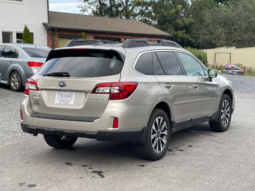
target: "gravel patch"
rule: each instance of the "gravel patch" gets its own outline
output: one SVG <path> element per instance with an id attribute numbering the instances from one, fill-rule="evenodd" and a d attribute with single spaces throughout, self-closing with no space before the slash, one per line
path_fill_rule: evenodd
<path id="1" fill-rule="evenodd" d="M 1 84 L 0 87 L 0 146 L 11 142 L 15 142 L 23 139 L 32 135 L 25 133 L 21 130 L 20 121 L 20 103 L 23 101 L 24 97 L 24 92 L 15 92 L 11 91 L 9 87 Z"/>

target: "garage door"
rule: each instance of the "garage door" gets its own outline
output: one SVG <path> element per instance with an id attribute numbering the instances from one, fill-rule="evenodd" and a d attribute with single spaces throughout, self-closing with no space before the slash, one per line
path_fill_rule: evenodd
<path id="1" fill-rule="evenodd" d="M 58 48 L 60 48 L 64 47 L 65 44 L 70 40 L 72 39 L 69 38 L 59 38 L 58 41 Z"/>
<path id="2" fill-rule="evenodd" d="M 64 47 L 65 44 L 70 40 L 77 40 L 82 38 L 82 36 L 78 35 L 69 35 L 59 34 L 58 37 L 58 47 L 60 48 Z"/>

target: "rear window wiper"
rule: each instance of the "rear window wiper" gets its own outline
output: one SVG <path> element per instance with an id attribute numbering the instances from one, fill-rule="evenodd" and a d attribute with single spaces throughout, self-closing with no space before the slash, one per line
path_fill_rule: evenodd
<path id="1" fill-rule="evenodd" d="M 55 72 L 46 74 L 42 75 L 44 76 L 53 76 L 66 77 L 70 77 L 70 74 L 67 72 Z"/>

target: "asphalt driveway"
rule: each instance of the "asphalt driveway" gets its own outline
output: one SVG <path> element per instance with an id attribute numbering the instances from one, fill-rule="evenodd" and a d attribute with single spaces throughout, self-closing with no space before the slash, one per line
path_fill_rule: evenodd
<path id="1" fill-rule="evenodd" d="M 136 157 L 131 143 L 100 142 L 88 139 L 79 139 L 71 150 L 59 150 L 50 148 L 45 144 L 42 136 L 32 137 L 21 132 L 19 121 L 19 105 L 25 93 L 13 93 L 6 86 L 0 85 L 0 190 L 82 190 L 190 190 L 255 190 L 255 184 L 255 143 L 254 114 L 255 102 L 255 78 L 241 76 L 223 75 L 233 82 L 235 92 L 236 106 L 230 129 L 224 133 L 218 133 L 210 131 L 208 123 L 204 123 L 198 126 L 178 132 L 172 135 L 167 154 L 162 160 L 154 162 L 142 160 Z"/>

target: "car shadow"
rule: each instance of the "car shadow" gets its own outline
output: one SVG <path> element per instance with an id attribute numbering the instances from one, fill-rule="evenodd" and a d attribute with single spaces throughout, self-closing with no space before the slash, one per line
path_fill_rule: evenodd
<path id="1" fill-rule="evenodd" d="M 61 150 L 57 149 L 52 149 L 46 145 L 44 150 L 41 154 L 40 161 L 49 160 L 49 158 L 53 159 L 58 159 L 58 162 L 69 165 L 97 165 L 110 164 L 115 161 L 119 164 L 128 164 L 133 161 L 141 162 L 141 159 L 136 155 L 135 150 L 135 145 L 130 142 L 99 142 L 95 140 L 88 139 L 84 139 L 80 138 L 76 144 L 70 149 Z M 177 152 L 180 151 L 185 151 L 184 148 L 189 149 L 193 147 L 193 143 L 198 144 L 204 140 L 208 135 L 211 139 L 217 137 L 217 133 L 211 131 L 208 123 L 205 123 L 177 132 L 172 135 L 166 156 L 173 151 Z M 146 161 L 143 162 L 146 163 Z"/>
<path id="2" fill-rule="evenodd" d="M 11 91 L 10 87 L 8 86 L 10 85 L 0 84 L 0 88 L 4 89 L 9 90 Z"/>

